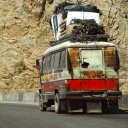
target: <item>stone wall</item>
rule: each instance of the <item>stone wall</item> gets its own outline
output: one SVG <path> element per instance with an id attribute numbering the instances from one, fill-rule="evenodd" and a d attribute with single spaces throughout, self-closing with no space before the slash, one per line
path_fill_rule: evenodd
<path id="1" fill-rule="evenodd" d="M 49 5 L 47 2 L 46 6 L 46 10 L 42 18 L 39 21 L 39 16 L 41 11 L 42 5 L 42 0 L 0 0 L 0 52 L 0 91 L 8 92 L 18 91 L 16 92 L 37 91 L 39 82 L 38 75 L 36 69 L 35 60 L 42 57 L 43 52 L 48 46 L 48 42 L 53 39 L 53 34 L 49 25 L 49 20 L 56 5 L 61 2 L 66 1 L 64 0 L 54 0 L 53 4 Z M 79 2 L 85 2 L 89 3 L 94 4 L 102 11 L 101 22 L 104 26 L 106 31 L 110 36 L 113 43 L 117 44 L 119 50 L 121 61 L 120 78 L 120 82 L 121 88 L 125 94 L 128 90 L 128 72 L 127 74 L 128 66 L 128 45 L 127 47 L 128 41 L 128 0 L 104 0 L 100 1 L 96 0 L 79 0 Z M 76 2 L 78 0 L 66 0 L 72 2 Z"/>

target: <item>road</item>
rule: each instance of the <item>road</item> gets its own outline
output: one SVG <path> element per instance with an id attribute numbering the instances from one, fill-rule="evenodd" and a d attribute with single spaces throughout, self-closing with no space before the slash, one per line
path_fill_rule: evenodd
<path id="1" fill-rule="evenodd" d="M 128 128 L 128 112 L 126 111 L 120 111 L 116 113 L 102 114 L 84 114 L 76 112 L 75 113 L 63 114 L 56 114 L 53 111 L 41 112 L 38 110 L 38 106 L 27 105 L 23 105 L 5 104 L 0 104 L 0 128 Z"/>

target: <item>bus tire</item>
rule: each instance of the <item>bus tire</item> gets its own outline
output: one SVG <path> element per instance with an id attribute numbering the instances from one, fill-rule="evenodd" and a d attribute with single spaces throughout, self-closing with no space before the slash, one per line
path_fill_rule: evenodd
<path id="1" fill-rule="evenodd" d="M 56 92 L 54 102 L 55 108 L 55 112 L 58 114 L 62 113 L 62 107 L 64 103 L 64 101 L 59 98 L 59 94 L 57 93 Z"/>
<path id="2" fill-rule="evenodd" d="M 39 94 L 39 107 L 40 111 L 46 111 L 47 108 L 45 103 L 44 102 L 42 94 Z"/>

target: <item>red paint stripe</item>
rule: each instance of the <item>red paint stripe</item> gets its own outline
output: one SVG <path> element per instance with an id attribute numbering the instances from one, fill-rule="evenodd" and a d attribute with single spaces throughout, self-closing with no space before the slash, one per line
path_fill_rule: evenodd
<path id="1" fill-rule="evenodd" d="M 113 90 L 116 89 L 116 88 L 118 84 L 118 79 L 110 79 L 106 80 L 68 80 L 68 82 L 70 85 L 70 90 L 73 91 L 89 90 L 94 90 L 92 91 L 97 90 L 107 90 L 105 89 L 109 90 Z"/>
<path id="2" fill-rule="evenodd" d="M 108 90 L 113 90 L 117 88 L 119 81 L 118 79 L 110 79 L 106 80 L 106 86 Z"/>
<path id="3" fill-rule="evenodd" d="M 54 92 L 56 90 L 54 89 L 62 90 L 60 89 L 65 89 L 66 88 L 65 81 L 57 81 L 55 82 L 47 82 L 42 85 L 42 91 L 45 92 Z"/>
<path id="4" fill-rule="evenodd" d="M 105 88 L 105 80 L 84 80 L 83 83 L 82 90 L 104 90 Z"/>
<path id="5" fill-rule="evenodd" d="M 94 79 L 96 80 L 67 80 L 67 81 L 70 86 L 70 90 L 73 91 L 84 91 L 88 90 L 87 91 L 89 90 L 92 91 L 90 90 L 94 91 L 107 90 L 105 89 L 109 90 L 113 90 L 116 89 L 117 86 L 119 82 L 118 79 L 112 79 L 104 80 L 100 80 Z M 42 89 L 43 92 L 53 92 L 56 90 L 54 89 L 58 89 L 58 90 L 66 88 L 65 82 L 63 81 L 57 81 L 59 82 L 55 81 L 57 82 L 45 82 L 47 83 L 43 84 Z"/>

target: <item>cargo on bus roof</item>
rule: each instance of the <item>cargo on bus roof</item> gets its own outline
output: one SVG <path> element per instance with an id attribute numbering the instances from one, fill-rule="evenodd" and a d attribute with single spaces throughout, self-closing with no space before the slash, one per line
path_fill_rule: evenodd
<path id="1" fill-rule="evenodd" d="M 86 4 L 88 5 L 81 5 L 77 4 L 79 5 L 71 5 L 64 7 L 64 10 L 67 11 L 80 11 L 91 12 L 95 12 L 99 13 L 99 9 L 96 8 L 98 7 L 88 4 L 90 5 Z"/>
<path id="2" fill-rule="evenodd" d="M 54 14 L 57 14 L 62 13 L 68 11 L 80 11 L 89 12 L 93 12 L 100 13 L 100 11 L 96 6 L 89 4 L 77 4 L 65 2 L 61 3 L 57 6 L 56 7 L 54 11 Z"/>

